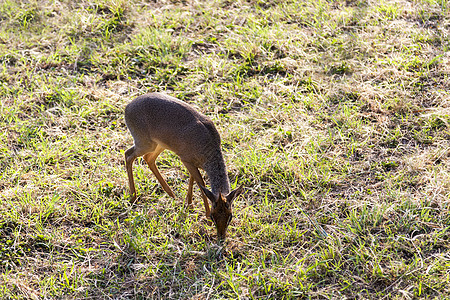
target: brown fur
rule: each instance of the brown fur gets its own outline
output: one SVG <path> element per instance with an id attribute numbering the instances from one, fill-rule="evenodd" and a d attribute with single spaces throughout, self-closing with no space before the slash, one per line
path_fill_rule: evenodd
<path id="1" fill-rule="evenodd" d="M 209 118 L 195 110 L 192 106 L 175 98 L 159 93 L 150 93 L 136 98 L 127 105 L 125 111 L 125 118 L 126 124 L 134 139 L 134 146 L 125 152 L 125 159 L 131 195 L 131 202 L 136 200 L 136 192 L 133 175 L 132 167 L 134 160 L 141 155 L 164 189 L 171 197 L 176 197 L 159 172 L 155 162 L 159 154 L 166 149 L 173 151 L 178 155 L 190 174 L 187 196 L 187 205 L 192 206 L 193 183 L 196 182 L 203 190 L 202 196 L 207 217 L 213 215 L 218 233 L 219 238 L 224 238 L 228 220 L 231 215 L 231 203 L 234 198 L 228 201 L 229 195 L 236 193 L 229 192 L 230 186 L 222 153 L 220 136 L 213 123 Z M 205 184 L 199 170 L 204 169 L 210 180 L 212 197 L 207 197 L 211 200 L 213 208 L 211 212 L 203 188 Z"/>
<path id="2" fill-rule="evenodd" d="M 208 197 L 212 204 L 211 215 L 211 219 L 214 223 L 216 227 L 219 241 L 224 241 L 226 236 L 226 231 L 231 221 L 232 217 L 232 201 L 236 198 L 241 194 L 243 190 L 242 186 L 234 190 L 225 196 L 220 192 L 217 198 L 212 192 L 205 188 L 206 187 L 201 186 L 203 193 Z"/>

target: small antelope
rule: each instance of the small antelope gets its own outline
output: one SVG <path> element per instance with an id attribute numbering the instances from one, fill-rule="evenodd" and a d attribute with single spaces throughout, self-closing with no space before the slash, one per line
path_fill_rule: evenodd
<path id="1" fill-rule="evenodd" d="M 244 191 L 242 186 L 230 192 L 230 185 L 222 153 L 220 136 L 211 120 L 186 103 L 170 96 L 159 93 L 150 93 L 136 98 L 127 105 L 125 111 L 125 118 L 126 124 L 134 139 L 134 146 L 124 152 L 132 202 L 136 199 L 136 192 L 133 175 L 132 166 L 134 161 L 137 157 L 142 156 L 157 179 L 169 196 L 176 197 L 158 170 L 155 161 L 159 154 L 167 148 L 177 154 L 190 173 L 186 202 L 188 206 L 192 207 L 192 197 L 194 180 L 201 189 L 207 218 L 211 218 L 216 226 L 219 242 L 224 241 L 227 228 L 232 218 L 232 202 Z M 207 189 L 198 168 L 205 170 L 209 178 L 211 186 L 211 191 Z M 210 210 L 207 198 L 211 201 L 212 209 Z"/>

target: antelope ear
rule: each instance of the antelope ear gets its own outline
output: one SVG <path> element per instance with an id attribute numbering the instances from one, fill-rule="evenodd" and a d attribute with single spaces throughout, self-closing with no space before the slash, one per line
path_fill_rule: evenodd
<path id="1" fill-rule="evenodd" d="M 226 196 L 227 202 L 228 203 L 231 205 L 234 199 L 236 199 L 244 190 L 244 188 L 242 184 L 241 186 L 236 189 L 232 191 Z"/>
<path id="2" fill-rule="evenodd" d="M 200 187 L 202 191 L 206 196 L 212 203 L 216 203 L 217 201 L 217 200 L 213 193 L 205 187 L 199 184 L 199 188 Z"/>

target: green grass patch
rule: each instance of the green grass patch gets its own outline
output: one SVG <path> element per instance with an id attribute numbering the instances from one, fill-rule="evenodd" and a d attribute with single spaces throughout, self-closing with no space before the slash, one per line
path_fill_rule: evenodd
<path id="1" fill-rule="evenodd" d="M 450 157 L 450 85 L 448 20 L 449 6 L 445 0 L 387 1 L 155 1 L 27 1 L 5 0 L 0 5 L 0 299 L 106 298 L 123 299 L 354 299 L 449 299 Z M 165 152 L 157 159 L 158 167 L 177 196 L 174 200 L 166 194 L 141 158 L 135 163 L 135 179 L 140 201 L 131 205 L 123 152 L 133 144 L 123 118 L 124 106 L 136 96 L 153 91 L 165 92 L 189 103 L 212 118 L 219 131 L 232 187 L 244 184 L 246 193 L 234 202 L 234 215 L 224 252 L 215 243 L 215 229 L 204 221 L 204 211 L 198 189 L 194 190 L 194 210 L 183 207 L 189 175 L 174 153 Z"/>

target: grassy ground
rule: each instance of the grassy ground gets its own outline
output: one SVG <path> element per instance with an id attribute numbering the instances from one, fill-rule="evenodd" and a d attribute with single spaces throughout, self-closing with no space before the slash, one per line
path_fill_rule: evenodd
<path id="1" fill-rule="evenodd" d="M 357 299 L 450 299 L 450 22 L 450 5 L 446 0 L 250 1 L 155 1 L 95 0 L 91 1 L 1 0 L 0 5 L 0 298 L 23 299 L 83 298 L 88 299 Z M 134 169 L 140 201 L 131 206 L 123 160 L 124 151 L 133 144 L 122 117 L 125 105 L 136 96 L 151 91 L 163 91 L 192 104 L 212 118 L 221 134 L 232 187 L 244 184 L 247 192 L 234 203 L 235 218 L 230 226 L 226 252 L 222 258 L 216 254 L 215 229 L 203 222 L 204 209 L 196 189 L 195 209 L 187 212 L 183 206 L 188 176 L 179 159 L 167 151 L 158 160 L 161 171 L 179 198 L 174 200 L 166 195 L 141 159 Z"/>

